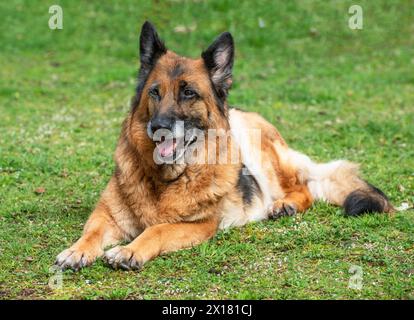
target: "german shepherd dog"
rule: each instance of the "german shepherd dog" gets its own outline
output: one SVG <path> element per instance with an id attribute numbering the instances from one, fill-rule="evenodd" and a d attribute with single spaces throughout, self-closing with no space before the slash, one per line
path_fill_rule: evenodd
<path id="1" fill-rule="evenodd" d="M 258 114 L 228 107 L 227 98 L 232 82 L 232 69 L 234 57 L 234 43 L 230 32 L 222 33 L 196 60 L 180 56 L 165 47 L 152 24 L 145 22 L 140 35 L 140 66 L 137 89 L 128 116 L 124 122 L 114 156 L 116 165 L 114 173 L 84 228 L 83 234 L 77 242 L 57 256 L 56 265 L 63 269 L 70 268 L 76 270 L 91 264 L 100 256 L 114 269 L 138 270 L 148 261 L 162 254 L 193 246 L 213 237 L 219 229 L 243 225 L 253 221 L 292 215 L 307 210 L 316 199 L 344 207 L 345 214 L 353 216 L 368 212 L 390 212 L 394 210 L 385 194 L 359 177 L 357 165 L 344 160 L 339 160 L 327 163 L 315 163 L 307 156 L 289 148 L 275 127 Z M 199 132 L 209 135 L 213 131 L 229 132 L 213 152 L 207 152 L 207 141 L 200 138 Z M 237 150 L 239 161 L 230 161 L 229 152 L 223 157 L 225 161 L 212 161 L 225 149 Z M 163 129 L 171 134 L 157 135 Z M 168 156 L 171 161 L 157 161 Z M 207 161 L 190 161 L 193 157 Z M 128 245 L 118 245 L 122 241 L 128 241 Z M 248 134 L 259 130 L 260 135 Z M 252 136 L 260 137 L 259 144 Z M 179 131 L 177 123 L 183 124 Z"/>

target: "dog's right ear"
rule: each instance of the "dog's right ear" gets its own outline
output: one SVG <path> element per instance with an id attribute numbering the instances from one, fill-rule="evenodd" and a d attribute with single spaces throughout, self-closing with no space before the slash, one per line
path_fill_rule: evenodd
<path id="1" fill-rule="evenodd" d="M 155 28 L 150 22 L 146 21 L 143 25 L 141 30 L 140 39 L 140 60 L 141 64 L 140 71 L 140 77 L 146 77 L 149 73 L 156 62 L 161 56 L 167 52 L 165 45 L 159 37 Z"/>
<path id="2" fill-rule="evenodd" d="M 202 57 L 207 68 L 210 74 L 210 77 L 220 98 L 226 98 L 229 90 L 232 84 L 232 70 L 234 59 L 234 44 L 232 36 L 229 32 L 224 32 L 202 53 Z"/>

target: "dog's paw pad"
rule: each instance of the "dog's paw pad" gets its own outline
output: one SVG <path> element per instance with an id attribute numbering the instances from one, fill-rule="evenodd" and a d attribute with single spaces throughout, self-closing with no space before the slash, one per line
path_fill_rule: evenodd
<path id="1" fill-rule="evenodd" d="M 115 269 L 132 270 L 141 270 L 143 263 L 141 257 L 135 253 L 129 248 L 121 246 L 117 246 L 105 252 L 104 257 L 105 262 Z"/>
<path id="2" fill-rule="evenodd" d="M 70 269 L 75 270 L 73 271 L 78 271 L 82 268 L 87 266 L 91 264 L 95 261 L 96 255 L 90 254 L 89 252 L 70 248 L 61 252 L 57 257 L 55 263 L 56 266 L 63 270 Z"/>
<path id="3" fill-rule="evenodd" d="M 269 214 L 269 218 L 272 219 L 277 219 L 286 216 L 292 216 L 296 215 L 297 211 L 297 209 L 296 205 L 292 203 L 288 203 L 281 201 L 276 201 L 274 204 L 272 209 Z"/>

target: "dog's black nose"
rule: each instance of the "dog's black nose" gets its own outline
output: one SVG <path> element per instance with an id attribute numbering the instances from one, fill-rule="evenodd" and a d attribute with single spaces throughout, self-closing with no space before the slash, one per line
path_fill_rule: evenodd
<path id="1" fill-rule="evenodd" d="M 158 116 L 151 119 L 150 130 L 151 128 L 151 133 L 154 134 L 157 130 L 162 129 L 170 130 L 170 132 L 173 128 L 174 122 L 175 122 L 175 118 L 169 116 L 163 115 L 162 116 Z"/>

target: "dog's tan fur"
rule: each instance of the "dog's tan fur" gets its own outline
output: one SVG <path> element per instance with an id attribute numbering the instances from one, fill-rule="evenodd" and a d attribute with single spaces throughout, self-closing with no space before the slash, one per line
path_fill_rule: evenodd
<path id="1" fill-rule="evenodd" d="M 130 113 L 124 122 L 115 154 L 116 169 L 86 225 L 82 237 L 72 246 L 57 257 L 57 264 L 64 268 L 78 269 L 91 264 L 96 258 L 104 256 L 105 260 L 114 268 L 139 269 L 144 263 L 160 254 L 193 246 L 213 237 L 218 229 L 275 216 L 306 211 L 316 199 L 323 199 L 338 205 L 343 205 L 346 196 L 355 190 L 369 192 L 366 183 L 358 178 L 353 164 L 341 161 L 326 177 L 321 173 L 314 174 L 318 165 L 305 156 L 290 149 L 274 126 L 257 114 L 231 109 L 224 102 L 224 112 L 218 108 L 209 72 L 203 59 L 192 59 L 181 57 L 168 50 L 157 61 L 147 78 L 140 96 L 135 99 Z M 261 173 L 256 177 L 260 190 L 254 194 L 251 203 L 245 203 L 239 184 L 240 174 L 243 164 L 243 157 L 236 163 L 213 164 L 171 165 L 162 166 L 154 164 L 153 155 L 155 144 L 147 135 L 147 123 L 154 114 L 168 112 L 174 102 L 175 93 L 183 81 L 197 86 L 201 98 L 190 103 L 183 103 L 175 106 L 175 113 L 198 118 L 207 128 L 229 130 L 237 125 L 261 130 L 261 145 L 249 147 L 261 149 Z M 148 95 L 149 85 L 158 82 L 161 93 L 165 97 L 161 106 L 154 103 Z M 228 148 L 243 142 L 247 148 L 250 141 L 237 141 L 231 135 L 224 146 Z M 115 247 L 105 252 L 106 248 L 125 240 L 130 241 L 128 245 Z M 385 212 L 393 208 L 386 203 Z M 207 159 L 209 155 L 205 154 L 200 155 Z"/>

